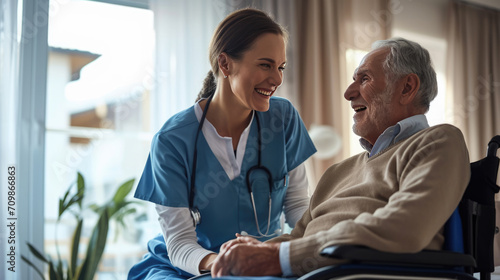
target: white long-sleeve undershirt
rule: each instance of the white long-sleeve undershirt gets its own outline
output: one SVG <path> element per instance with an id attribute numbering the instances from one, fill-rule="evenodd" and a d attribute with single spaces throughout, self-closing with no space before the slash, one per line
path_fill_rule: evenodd
<path id="1" fill-rule="evenodd" d="M 197 243 L 197 239 L 195 229 L 188 207 L 169 207 L 157 204 L 156 209 L 159 216 L 158 218 L 166 244 L 167 251 L 171 262 L 175 266 L 194 275 L 199 275 L 199 265 L 202 259 L 207 255 L 214 252 L 205 249 Z M 245 153 L 246 141 L 248 138 L 250 123 L 241 136 L 237 149 L 236 156 L 232 149 L 232 138 L 219 136 L 215 128 L 206 119 L 202 131 L 212 151 L 221 164 L 228 176 L 231 180 L 240 174 L 241 169 L 241 159 Z M 289 172 L 289 183 L 284 203 L 284 208 L 285 220 L 290 227 L 294 227 L 295 223 L 300 219 L 307 208 L 309 204 L 308 187 L 305 164 L 303 163 L 293 170 Z M 201 118 L 201 108 L 195 105 L 195 112 L 198 118 Z M 231 143 L 230 147 L 227 143 Z"/>

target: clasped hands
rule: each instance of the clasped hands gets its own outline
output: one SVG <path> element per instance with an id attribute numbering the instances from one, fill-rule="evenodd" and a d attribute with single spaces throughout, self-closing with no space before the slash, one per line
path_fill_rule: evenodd
<path id="1" fill-rule="evenodd" d="M 219 253 L 211 267 L 211 273 L 212 277 L 220 277 L 225 275 L 246 276 L 273 276 L 282 274 L 279 258 L 279 251 L 280 243 L 264 243 L 253 238 L 249 237 L 245 237 L 237 234 L 237 238 L 229 241 L 222 245 Z"/>

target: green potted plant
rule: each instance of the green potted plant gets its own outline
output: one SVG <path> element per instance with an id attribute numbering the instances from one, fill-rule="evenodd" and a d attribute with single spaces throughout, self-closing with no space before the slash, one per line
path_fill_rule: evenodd
<path id="1" fill-rule="evenodd" d="M 71 190 L 75 184 L 70 185 L 63 197 L 59 199 L 59 209 L 56 227 L 65 213 L 70 212 L 76 220 L 76 224 L 70 246 L 69 260 L 62 259 L 56 243 L 57 253 L 57 259 L 42 253 L 31 244 L 27 244 L 31 253 L 38 259 L 48 265 L 48 275 L 50 280 L 92 280 L 97 271 L 99 263 L 103 254 L 105 248 L 108 235 L 110 219 L 113 219 L 123 226 L 125 217 L 136 212 L 135 208 L 130 205 L 138 202 L 128 201 L 126 198 L 132 189 L 135 180 L 131 179 L 120 185 L 111 199 L 101 206 L 94 204 L 87 207 L 83 207 L 83 200 L 85 193 L 85 182 L 83 176 L 78 171 L 76 184 L 77 188 L 76 193 L 71 196 Z M 84 222 L 83 211 L 88 208 L 93 210 L 98 216 L 97 221 L 91 233 L 83 259 L 79 259 L 83 222 Z M 44 274 L 30 261 L 24 256 L 20 257 L 29 265 L 45 280 Z"/>

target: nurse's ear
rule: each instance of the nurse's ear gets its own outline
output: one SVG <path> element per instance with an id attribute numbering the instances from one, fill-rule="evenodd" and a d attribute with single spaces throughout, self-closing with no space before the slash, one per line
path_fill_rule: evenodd
<path id="1" fill-rule="evenodd" d="M 223 52 L 218 57 L 219 70 L 225 79 L 227 76 L 229 76 L 230 69 L 231 59 L 227 54 Z"/>

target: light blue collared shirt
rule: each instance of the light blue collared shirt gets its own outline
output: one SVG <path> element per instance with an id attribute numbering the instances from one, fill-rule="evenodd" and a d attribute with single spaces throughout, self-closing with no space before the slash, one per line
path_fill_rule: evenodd
<path id="1" fill-rule="evenodd" d="M 373 146 L 366 140 L 362 138 L 359 140 L 361 145 L 365 150 L 369 152 L 369 157 L 370 157 L 379 153 L 386 149 L 390 146 L 405 139 L 422 130 L 429 127 L 426 116 L 421 114 L 422 115 L 416 115 L 405 119 L 399 122 L 395 125 L 388 128 L 380 135 Z"/>
<path id="2" fill-rule="evenodd" d="M 380 153 L 392 145 L 408 138 L 418 132 L 429 127 L 429 125 L 425 115 L 419 114 L 402 120 L 395 125 L 388 128 L 380 135 L 373 146 L 369 142 L 362 138 L 360 140 L 361 146 L 368 152 L 370 157 Z M 280 250 L 279 255 L 281 268 L 284 276 L 289 276 L 293 275 L 290 263 L 290 242 L 282 242 L 280 245 Z"/>

